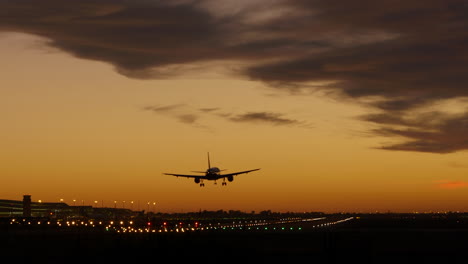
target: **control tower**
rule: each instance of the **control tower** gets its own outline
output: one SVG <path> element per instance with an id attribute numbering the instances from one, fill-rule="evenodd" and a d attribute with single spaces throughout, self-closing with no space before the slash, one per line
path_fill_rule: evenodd
<path id="1" fill-rule="evenodd" d="M 31 217 L 31 195 L 24 195 L 23 198 L 23 217 Z"/>

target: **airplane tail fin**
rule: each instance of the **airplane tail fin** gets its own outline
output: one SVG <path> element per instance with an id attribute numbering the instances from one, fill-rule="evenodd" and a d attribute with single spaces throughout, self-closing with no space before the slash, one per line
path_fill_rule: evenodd
<path id="1" fill-rule="evenodd" d="M 210 162 L 209 151 L 208 153 L 208 169 L 212 168 L 211 167 Z"/>

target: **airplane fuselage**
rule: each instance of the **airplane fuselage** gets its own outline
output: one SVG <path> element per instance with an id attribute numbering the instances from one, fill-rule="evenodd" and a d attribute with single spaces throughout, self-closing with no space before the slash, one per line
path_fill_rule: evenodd
<path id="1" fill-rule="evenodd" d="M 220 169 L 216 167 L 211 167 L 213 168 L 209 168 L 206 172 L 205 177 L 206 180 L 214 180 L 219 179 L 220 171 Z"/>
<path id="2" fill-rule="evenodd" d="M 206 173 L 207 175 L 210 174 L 215 174 L 215 175 L 220 173 L 222 171 L 217 167 L 212 167 L 208 169 L 207 169 Z"/>

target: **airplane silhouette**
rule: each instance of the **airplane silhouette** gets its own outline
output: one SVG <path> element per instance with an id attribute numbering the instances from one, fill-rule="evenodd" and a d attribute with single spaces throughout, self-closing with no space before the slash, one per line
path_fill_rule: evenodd
<path id="1" fill-rule="evenodd" d="M 249 173 L 250 172 L 260 170 L 260 168 L 238 172 L 231 173 L 225 174 L 221 174 L 220 172 L 225 170 L 221 170 L 217 167 L 211 167 L 210 160 L 209 151 L 208 153 L 208 169 L 205 171 L 194 171 L 192 172 L 201 173 L 205 173 L 205 175 L 190 175 L 182 174 L 164 173 L 165 175 L 169 175 L 173 176 L 180 177 L 194 178 L 194 182 L 201 185 L 200 186 L 200 187 L 204 187 L 203 179 L 204 180 L 214 180 L 216 185 L 216 180 L 221 179 L 223 179 L 222 185 L 224 186 L 228 184 L 225 182 L 226 178 L 230 182 L 234 181 L 234 176 L 241 174 Z"/>

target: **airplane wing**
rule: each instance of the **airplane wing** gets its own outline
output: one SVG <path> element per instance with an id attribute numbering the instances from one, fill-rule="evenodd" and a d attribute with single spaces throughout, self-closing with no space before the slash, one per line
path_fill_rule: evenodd
<path id="1" fill-rule="evenodd" d="M 222 178 L 230 176 L 234 176 L 236 175 L 248 173 L 254 171 L 260 170 L 260 167 L 259 169 L 255 169 L 244 171 L 231 173 L 227 174 L 223 174 L 219 175 L 221 179 Z"/>
<path id="2" fill-rule="evenodd" d="M 168 175 L 180 177 L 195 178 L 204 178 L 204 176 L 202 175 L 191 175 L 179 174 L 165 173 L 163 174 Z"/>

